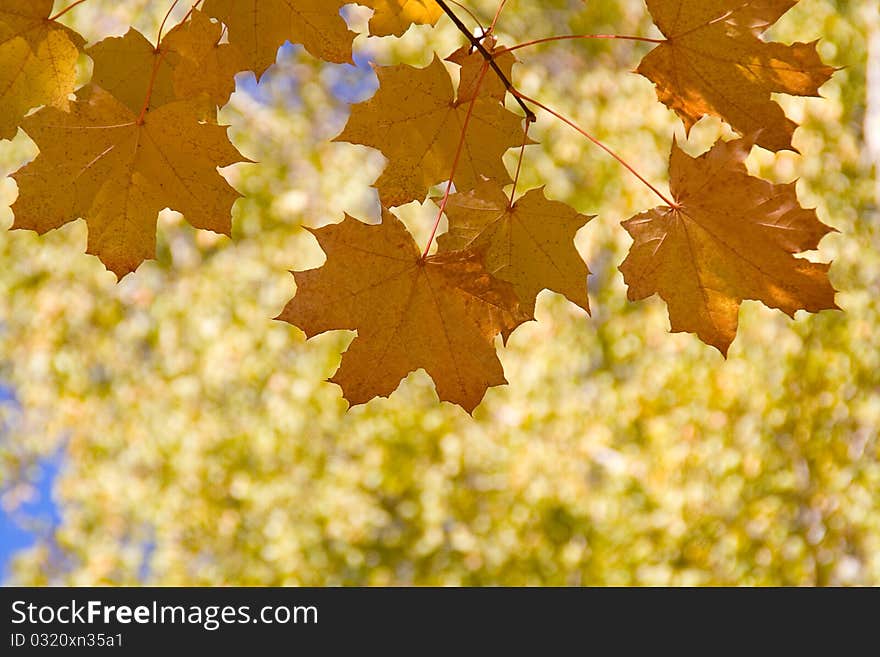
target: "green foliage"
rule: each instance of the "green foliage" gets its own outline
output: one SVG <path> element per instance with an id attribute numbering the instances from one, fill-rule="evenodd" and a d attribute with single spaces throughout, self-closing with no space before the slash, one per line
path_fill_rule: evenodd
<path id="1" fill-rule="evenodd" d="M 583 211 L 603 210 L 578 242 L 593 272 L 592 319 L 551 293 L 539 297 L 538 322 L 521 327 L 501 355 L 510 387 L 491 390 L 473 420 L 456 407 L 440 405 L 426 375 L 412 375 L 394 396 L 345 413 L 338 389 L 321 381 L 336 369 L 346 336 L 333 333 L 305 344 L 299 330 L 261 318 L 275 316 L 294 292 L 288 270 L 317 266 L 322 254 L 312 238 L 295 227 L 378 213 L 368 186 L 382 167 L 381 157 L 363 148 L 328 141 L 344 124 L 348 109 L 329 89 L 345 72 L 295 52 L 281 61 L 265 84 L 266 105 L 238 92 L 222 116 L 242 153 L 262 164 L 234 166 L 227 175 L 248 198 L 236 203 L 233 240 L 196 232 L 171 212 L 159 224 L 159 257 L 119 284 L 95 259 L 75 255 L 85 244 L 85 227 L 74 223 L 42 239 L 23 232 L 0 232 L 0 379 L 16 388 L 22 412 L 8 411 L 0 441 L 0 484 L 8 507 L 27 497 L 35 461 L 61 448 L 66 459 L 54 493 L 62 511 L 62 525 L 16 559 L 10 581 L 28 584 L 880 584 L 880 229 L 873 166 L 862 153 L 868 32 L 880 29 L 876 4 L 805 0 L 773 28 L 772 38 L 786 42 L 820 33 L 822 57 L 845 68 L 822 89 L 826 100 L 779 99 L 801 125 L 794 145 L 810 155 L 754 153 L 752 171 L 780 183 L 796 178 L 804 206 L 816 205 L 821 219 L 841 231 L 823 241 L 821 259 L 835 259 L 831 274 L 844 312 L 788 319 L 751 301 L 743 306 L 741 334 L 726 361 L 688 335 L 670 335 L 662 301 L 628 305 L 618 270 L 630 242 L 616 222 L 655 204 L 648 191 L 620 174 L 616 164 L 557 124 L 538 123 L 522 189 L 548 181 L 548 195 Z M 559 108 L 635 162 L 653 180 L 663 181 L 674 116 L 656 101 L 651 83 L 626 71 L 648 48 L 643 43 L 578 43 L 542 46 L 515 75 L 521 90 Z M 517 3 L 499 36 L 504 44 L 553 33 L 614 32 L 650 34 L 650 22 L 640 0 L 586 2 Z M 93 0 L 64 18 L 92 40 L 129 23 L 154 34 L 162 13 L 154 5 Z M 431 61 L 428 43 L 451 52 L 459 41 L 454 28 L 442 22 L 434 32 L 416 27 L 400 40 L 358 38 L 380 63 Z M 5 174 L 35 155 L 26 136 L 0 146 Z M 718 121 L 706 119 L 695 128 L 687 149 L 697 154 L 725 132 Z M 409 226 L 430 229 L 433 209 L 413 204 L 402 209 Z M 0 189 L 7 206 L 16 196 L 8 178 Z M 483 16 L 492 16 L 493 2 L 473 2 Z M 370 11 L 355 10 L 351 20 L 366 22 Z M 288 93 L 291 76 L 298 81 L 296 101 Z"/>

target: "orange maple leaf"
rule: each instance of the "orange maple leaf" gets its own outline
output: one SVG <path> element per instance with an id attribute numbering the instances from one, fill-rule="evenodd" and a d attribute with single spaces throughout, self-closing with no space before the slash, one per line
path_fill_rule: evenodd
<path id="1" fill-rule="evenodd" d="M 673 332 L 691 332 L 726 355 L 737 329 L 739 307 L 744 299 L 758 300 L 793 317 L 799 308 L 813 313 L 825 309 L 836 309 L 835 292 L 827 276 L 830 264 L 810 262 L 793 254 L 816 249 L 822 237 L 835 230 L 821 223 L 814 210 L 803 209 L 798 202 L 794 183 L 777 185 L 749 175 L 744 163 L 754 143 L 752 138 L 726 142 L 720 140 L 699 158 L 691 158 L 674 143 L 670 163 L 671 190 L 678 207 L 659 207 L 636 216 L 622 223 L 635 242 L 620 268 L 627 284 L 629 300 L 640 300 L 657 293 L 667 302 Z"/>
<path id="2" fill-rule="evenodd" d="M 378 68 L 379 89 L 373 98 L 354 106 L 346 127 L 335 140 L 370 146 L 381 151 L 390 161 L 376 184 L 383 206 L 391 207 L 417 200 L 424 201 L 430 187 L 449 178 L 458 149 L 469 103 L 457 101 L 449 73 L 436 55 L 431 64 L 421 69 L 406 65 Z M 521 145 L 523 138 L 522 119 L 502 106 L 496 99 L 480 96 L 475 100 L 454 180 L 458 189 L 473 189 L 483 176 L 506 184 L 511 180 L 501 158 L 507 150 Z"/>
<path id="3" fill-rule="evenodd" d="M 279 47 L 287 41 L 303 45 L 309 53 L 324 60 L 337 63 L 350 63 L 352 59 L 352 43 L 355 33 L 349 31 L 339 11 L 350 0 L 206 0 L 202 10 L 207 14 L 223 21 L 228 27 L 230 43 L 238 47 L 243 55 L 247 69 L 254 71 L 258 79 L 268 67 L 275 63 Z"/>
<path id="4" fill-rule="evenodd" d="M 470 412 L 479 404 L 488 388 L 506 383 L 493 340 L 502 331 L 518 325 L 525 317 L 511 285 L 491 277 L 482 264 L 483 253 L 472 249 L 423 258 L 411 235 L 397 217 L 385 210 L 381 224 L 371 226 L 349 216 L 341 223 L 310 230 L 328 257 L 325 264 L 317 269 L 294 273 L 298 291 L 278 318 L 301 328 L 308 337 L 336 329 L 356 330 L 358 334 L 344 355 L 340 368 L 331 380 L 342 388 L 344 397 L 353 405 L 364 403 L 377 396 L 389 396 L 409 373 L 423 367 L 434 381 L 440 399 L 456 403 Z"/>
<path id="5" fill-rule="evenodd" d="M 718 116 L 743 135 L 760 133 L 756 144 L 770 150 L 792 149 L 791 139 L 797 124 L 787 118 L 783 110 L 770 96 L 774 92 L 813 97 L 836 70 L 820 61 L 815 42 L 788 45 L 760 40 L 759 36 L 796 4 L 796 0 L 646 0 L 649 10 L 666 40 L 643 59 L 637 71 L 655 83 L 658 98 L 680 116 L 688 131 L 704 114 Z"/>
<path id="6" fill-rule="evenodd" d="M 445 209 L 449 222 L 449 231 L 437 239 L 441 252 L 471 247 L 485 247 L 485 268 L 494 276 L 512 284 L 523 307 L 531 316 L 534 312 L 537 293 L 544 289 L 550 289 L 563 295 L 589 313 L 587 278 L 590 272 L 574 245 L 575 233 L 594 217 L 579 213 L 564 203 L 548 200 L 543 193 L 543 188 L 529 190 L 511 206 L 501 186 L 493 181 L 483 180 L 475 190 L 450 196 Z"/>
<path id="7" fill-rule="evenodd" d="M 136 269 L 143 260 L 155 257 L 157 213 L 167 207 L 180 211 L 193 226 L 229 235 L 231 226 L 230 208 L 239 195 L 216 170 L 244 159 L 227 139 L 226 127 L 196 121 L 199 105 L 188 100 L 165 104 L 139 120 L 137 112 L 100 87 L 90 85 L 81 90 L 69 113 L 48 107 L 24 119 L 23 128 L 41 150 L 36 160 L 13 174 L 20 193 L 12 208 L 15 218 L 13 228 L 48 232 L 82 216 L 88 224 L 88 252 L 98 256 L 119 278 Z"/>
<path id="8" fill-rule="evenodd" d="M 85 42 L 81 36 L 56 21 L 49 20 L 55 0 L 4 0 L 0 5 L 0 139 L 12 139 L 29 109 L 48 104 L 66 110 L 68 106 L 69 94 L 74 90 L 77 76 L 76 61 Z"/>
<path id="9" fill-rule="evenodd" d="M 412 24 L 427 25 L 434 25 L 443 13 L 442 8 L 433 0 L 357 0 L 357 4 L 369 7 L 374 10 L 374 14 L 369 23 L 370 34 L 374 36 L 401 36 Z"/>

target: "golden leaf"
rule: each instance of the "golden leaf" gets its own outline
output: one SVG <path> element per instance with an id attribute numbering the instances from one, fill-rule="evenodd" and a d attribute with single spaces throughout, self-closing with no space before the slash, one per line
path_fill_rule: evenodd
<path id="1" fill-rule="evenodd" d="M 53 7 L 53 0 L 3 0 L 0 4 L 0 139 L 10 139 L 14 137 L 23 118 L 32 109 L 46 104 L 65 110 L 68 106 L 68 97 L 75 87 L 77 73 L 76 63 L 85 41 L 80 35 L 57 22 L 48 20 Z"/>
<path id="2" fill-rule="evenodd" d="M 442 8 L 433 0 L 357 0 L 358 4 L 374 9 L 374 14 L 369 23 L 370 34 L 374 36 L 400 36 L 413 24 L 421 24 L 434 25 L 443 13 Z"/>
<path id="3" fill-rule="evenodd" d="M 451 195 L 446 207 L 450 230 L 438 239 L 441 253 L 470 247 L 486 247 L 485 267 L 493 276 L 512 283 L 523 308 L 533 315 L 537 293 L 544 289 L 550 289 L 563 295 L 588 312 L 587 278 L 590 272 L 574 245 L 575 233 L 594 217 L 579 213 L 564 203 L 548 200 L 541 189 L 530 190 L 511 206 L 501 187 L 496 182 L 484 180 L 473 191 Z"/>
<path id="4" fill-rule="evenodd" d="M 216 168 L 244 160 L 228 141 L 225 127 L 196 121 L 199 106 L 190 101 L 171 102 L 147 114 L 141 124 L 136 113 L 105 90 L 91 85 L 85 88 L 67 113 L 48 107 L 24 119 L 23 127 L 41 150 L 36 160 L 13 174 L 20 193 L 12 208 L 15 218 L 13 228 L 34 230 L 41 234 L 82 217 L 88 224 L 88 253 L 96 255 L 120 278 L 135 270 L 143 260 L 155 257 L 157 213 L 167 207 L 180 211 L 192 226 L 229 235 L 231 226 L 230 208 L 239 195 L 218 172 Z"/>
<path id="5" fill-rule="evenodd" d="M 836 69 L 823 64 L 813 43 L 795 43 L 791 45 L 763 41 L 758 37 L 795 4 L 797 0 L 647 0 L 648 8 L 666 40 L 643 59 L 637 71 L 655 83 L 658 98 L 679 115 L 688 130 L 705 114 L 719 116 L 742 135 L 759 133 L 756 144 L 773 151 L 792 149 L 791 138 L 797 126 L 771 97 L 774 92 L 813 97 Z"/>
<path id="6" fill-rule="evenodd" d="M 794 184 L 776 184 L 748 175 L 744 162 L 755 141 L 743 138 L 730 142 L 718 141 L 710 151 L 693 159 L 674 144 L 670 161 L 671 191 L 679 207 L 659 207 L 622 222 L 635 241 L 622 267 L 630 301 L 640 300 L 657 293 L 667 302 L 673 332 L 691 332 L 726 355 L 736 333 L 740 303 L 746 299 L 758 300 L 772 308 L 777 308 L 791 316 L 800 308 L 814 313 L 824 309 L 836 309 L 835 292 L 828 279 L 829 264 L 812 262 L 792 255 L 816 248 L 822 237 L 833 230 L 819 221 L 815 212 L 799 206 Z"/>
<path id="7" fill-rule="evenodd" d="M 216 121 L 216 106 L 226 104 L 235 87 L 234 75 L 244 67 L 239 51 L 233 46 L 219 43 L 222 27 L 219 23 L 213 23 L 204 12 L 193 11 L 191 18 L 168 32 L 158 49 L 136 30 L 130 29 L 123 37 L 108 37 L 86 50 L 95 62 L 92 83 L 110 93 L 137 114 L 141 112 L 145 99 L 149 96 L 148 111 L 179 100 L 205 101 L 199 118 Z"/>
<path id="8" fill-rule="evenodd" d="M 175 96 L 180 99 L 195 98 L 204 93 L 212 105 L 221 106 L 226 104 L 235 89 L 235 75 L 246 68 L 242 55 L 236 47 L 230 44 L 220 43 L 223 29 L 219 23 L 212 22 L 205 12 L 194 10 L 189 20 L 170 31 L 163 39 L 161 49 L 179 58 L 175 63 L 172 79 Z"/>
<path id="9" fill-rule="evenodd" d="M 253 70 L 258 79 L 275 61 L 279 47 L 287 41 L 303 45 L 309 53 L 324 60 L 337 63 L 347 63 L 352 61 L 352 42 L 355 34 L 349 30 L 339 12 L 343 5 L 348 4 L 347 0 L 206 0 L 203 9 L 205 13 L 221 20 L 228 26 L 229 42 L 237 47 L 241 52 L 248 70 Z"/>
<path id="10" fill-rule="evenodd" d="M 389 160 L 387 167 L 376 183 L 382 203 L 386 208 L 424 199 L 430 187 L 449 178 L 455 158 L 470 103 L 457 101 L 450 76 L 440 59 L 436 57 L 430 65 L 421 69 L 405 65 L 378 68 L 379 89 L 374 97 L 353 107 L 351 116 L 345 128 L 335 140 L 370 146 L 381 151 Z M 502 106 L 496 99 L 479 97 L 475 101 L 454 179 L 457 189 L 472 189 L 483 176 L 506 184 L 511 180 L 501 158 L 508 149 L 522 144 L 523 134 L 522 119 Z"/>
<path id="11" fill-rule="evenodd" d="M 388 396 L 408 374 L 422 367 L 433 378 L 440 399 L 456 403 L 470 412 L 479 404 L 488 388 L 506 383 L 494 346 L 494 338 L 502 331 L 520 324 L 524 316 L 511 285 L 493 278 L 482 266 L 482 254 L 476 249 L 422 258 L 416 244 L 403 224 L 387 210 L 380 225 L 369 225 L 347 216 L 343 222 L 311 231 L 328 257 L 325 264 L 317 269 L 294 273 L 298 291 L 278 318 L 301 328 L 309 337 L 335 329 L 355 330 L 359 333 L 344 356 L 340 368 L 331 380 L 342 388 L 344 397 L 352 404 L 362 404 L 377 396 Z"/>
<path id="12" fill-rule="evenodd" d="M 467 45 L 461 47 L 445 60 L 458 64 L 461 68 L 457 99 L 459 103 L 465 102 L 477 95 L 477 84 L 483 67 L 486 61 L 480 52 Z M 512 52 L 495 53 L 503 48 L 496 47 L 495 39 L 491 36 L 483 39 L 482 44 L 493 57 L 500 70 L 504 73 L 509 82 L 512 78 L 512 67 L 517 61 Z M 499 76 L 490 69 L 483 77 L 479 90 L 479 95 L 503 101 L 507 92 L 506 86 Z"/>

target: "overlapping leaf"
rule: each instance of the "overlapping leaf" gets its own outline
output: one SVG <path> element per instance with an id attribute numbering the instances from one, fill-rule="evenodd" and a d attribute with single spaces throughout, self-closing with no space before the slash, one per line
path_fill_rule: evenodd
<path id="1" fill-rule="evenodd" d="M 242 55 L 235 45 L 221 43 L 224 28 L 218 23 L 212 22 L 206 13 L 194 10 L 189 20 L 171 30 L 163 40 L 160 49 L 176 60 L 173 64 L 172 84 L 176 97 L 180 99 L 206 97 L 211 105 L 224 106 L 235 89 L 235 75 L 246 68 Z"/>
<path id="2" fill-rule="evenodd" d="M 512 284 L 523 307 L 530 315 L 534 313 L 536 297 L 541 290 L 548 289 L 558 292 L 588 312 L 587 278 L 589 270 L 574 246 L 575 233 L 593 218 L 579 213 L 564 203 L 548 200 L 541 189 L 530 190 L 511 206 L 503 190 L 495 181 L 483 180 L 473 191 L 451 195 L 445 209 L 449 222 L 449 231 L 438 239 L 441 252 L 473 247 L 485 249 L 485 268 L 493 275 Z"/>
<path id="3" fill-rule="evenodd" d="M 801 308 L 810 312 L 836 308 L 835 291 L 828 280 L 828 264 L 812 262 L 792 255 L 816 248 L 822 237 L 833 230 L 818 221 L 815 211 L 802 208 L 798 202 L 794 183 L 779 185 L 748 175 L 744 162 L 754 143 L 750 138 L 728 142 L 718 141 L 710 151 L 693 159 L 674 144 L 670 162 L 671 190 L 678 207 L 659 207 L 622 222 L 635 241 L 621 268 L 629 288 L 628 297 L 636 301 L 658 293 L 667 303 L 673 332 L 690 331 L 725 354 L 736 334 L 739 308 L 744 299 L 759 300 L 792 316 Z"/>
<path id="4" fill-rule="evenodd" d="M 389 160 L 387 167 L 376 183 L 383 205 L 390 207 L 425 198 L 430 187 L 449 178 L 468 111 L 468 103 L 457 100 L 449 73 L 436 56 L 430 65 L 420 69 L 405 65 L 378 68 L 379 89 L 374 97 L 353 107 L 348 124 L 336 140 L 366 145 L 380 150 Z M 482 96 L 476 98 L 454 179 L 457 189 L 473 189 L 483 176 L 505 183 L 511 180 L 501 158 L 508 149 L 523 144 L 522 119 L 503 107 L 496 99 Z"/>
<path id="5" fill-rule="evenodd" d="M 200 115 L 209 119 L 218 105 L 225 105 L 234 89 L 234 76 L 243 66 L 241 55 L 234 46 L 219 43 L 222 30 L 221 24 L 212 22 L 206 14 L 196 10 L 189 20 L 177 26 L 167 34 L 158 49 L 136 30 L 130 29 L 123 37 L 108 37 L 86 51 L 94 62 L 92 83 L 107 91 L 134 112 L 140 114 L 146 99 L 150 99 L 146 110 L 151 111 L 168 103 L 180 100 L 204 101 Z"/>
<path id="6" fill-rule="evenodd" d="M 357 0 L 358 4 L 374 9 L 374 14 L 369 23 L 370 34 L 376 36 L 401 36 L 412 24 L 423 25 L 434 25 L 443 13 L 441 7 L 433 0 Z"/>
<path id="7" fill-rule="evenodd" d="M 309 53 L 324 60 L 337 63 L 346 63 L 352 61 L 352 42 L 355 34 L 349 30 L 339 11 L 348 0 L 206 0 L 203 7 L 204 13 L 219 19 L 228 26 L 229 42 L 241 50 L 247 70 L 253 70 L 258 78 L 275 62 L 279 47 L 287 41 L 303 45 Z"/>
<path id="8" fill-rule="evenodd" d="M 74 90 L 77 76 L 76 63 L 84 43 L 81 36 L 57 22 L 49 20 L 54 0 L 0 0 L 0 139 L 10 139 L 15 136 L 22 119 L 31 109 L 43 105 L 49 105 L 63 109 L 67 108 L 69 94 Z"/>
<path id="9" fill-rule="evenodd" d="M 507 92 L 506 86 L 502 79 L 491 70 L 480 79 L 486 60 L 479 51 L 468 46 L 463 46 L 445 59 L 456 64 L 461 67 L 457 99 L 459 103 L 467 102 L 479 93 L 482 96 L 503 101 Z M 482 44 L 488 53 L 493 54 L 493 59 L 508 80 L 512 80 L 512 69 L 517 60 L 512 52 L 498 52 L 504 49 L 497 47 L 495 38 L 490 36 L 483 39 Z"/>
<path id="10" fill-rule="evenodd" d="M 162 53 L 140 32 L 131 27 L 124 36 L 106 38 L 87 49 L 87 53 L 94 63 L 91 83 L 110 94 L 136 115 L 140 114 L 146 101 L 148 110 L 153 110 L 177 99 L 173 86 L 173 66 L 175 58 Z"/>
<path id="11" fill-rule="evenodd" d="M 759 36 L 796 4 L 798 0 L 646 0 L 649 10 L 667 40 L 645 56 L 637 71 L 655 83 L 658 98 L 677 113 L 688 129 L 705 114 L 718 116 L 742 134 L 759 133 L 757 144 L 771 150 L 791 149 L 791 138 L 797 126 L 771 98 L 773 92 L 805 96 L 814 96 L 835 70 L 820 61 L 815 43 L 795 43 L 791 45 L 762 41 Z"/>
<path id="12" fill-rule="evenodd" d="M 105 90 L 91 85 L 82 90 L 68 113 L 48 107 L 24 119 L 23 127 L 40 149 L 37 159 L 14 174 L 20 193 L 12 208 L 15 218 L 13 228 L 28 229 L 43 233 L 82 216 L 88 224 L 88 253 L 95 254 L 120 278 L 138 267 L 143 260 L 154 257 L 157 213 L 167 207 L 180 211 L 193 226 L 229 235 L 231 206 L 238 196 L 216 169 L 244 160 L 228 140 L 225 127 L 196 121 L 199 105 L 190 101 L 169 102 L 139 119 L 137 111 Z"/>
<path id="13" fill-rule="evenodd" d="M 422 368 L 433 378 L 440 399 L 456 403 L 470 412 L 478 405 L 489 387 L 506 383 L 494 346 L 494 337 L 520 323 L 525 317 L 511 285 L 494 278 L 484 269 L 480 250 L 455 251 L 422 259 L 416 244 L 402 223 L 388 211 L 379 225 L 369 225 L 347 216 L 342 223 L 312 230 L 328 259 L 321 268 L 294 273 L 298 291 L 278 318 L 299 327 L 310 337 L 330 330 L 347 329 L 358 332 L 332 381 L 341 386 L 345 398 L 352 404 L 361 404 L 377 396 L 388 396 L 410 372 Z"/>

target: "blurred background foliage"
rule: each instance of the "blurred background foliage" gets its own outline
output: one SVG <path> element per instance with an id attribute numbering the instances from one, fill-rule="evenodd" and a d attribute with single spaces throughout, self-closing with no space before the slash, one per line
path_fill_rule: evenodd
<path id="1" fill-rule="evenodd" d="M 768 33 L 781 41 L 820 39 L 824 59 L 843 68 L 823 90 L 824 99 L 780 98 L 790 115 L 802 124 L 794 142 L 804 155 L 758 151 L 749 159 L 752 171 L 780 183 L 797 178 L 800 199 L 840 232 L 825 239 L 818 257 L 835 261 L 830 273 L 845 311 L 799 316 L 795 322 L 752 301 L 743 305 L 741 330 L 727 361 L 689 334 L 670 335 L 663 302 L 628 303 L 618 267 L 630 242 L 618 222 L 657 203 L 650 193 L 574 132 L 543 114 L 533 134 L 542 144 L 528 149 L 521 190 L 546 184 L 547 195 L 599 216 L 578 237 L 591 269 L 592 319 L 552 293 L 541 295 L 537 321 L 519 329 L 501 355 L 511 386 L 491 390 L 474 418 L 437 400 L 427 375 L 415 373 L 390 397 L 347 412 L 337 387 L 327 383 L 352 335 L 340 332 L 306 342 L 298 329 L 271 320 L 295 290 L 289 271 L 319 265 L 322 251 L 301 227 L 340 221 L 344 212 L 377 221 L 376 193 L 368 186 L 382 168 L 382 156 L 366 148 L 328 141 L 344 126 L 350 103 L 369 98 L 376 86 L 369 62 L 427 64 L 435 49 L 445 57 L 462 42 L 450 23 L 412 30 L 401 40 L 358 37 L 358 67 L 322 65 L 291 46 L 282 49 L 277 65 L 259 84 L 247 73 L 221 117 L 243 153 L 261 164 L 234 166 L 224 173 L 246 197 L 235 205 L 234 240 L 192 230 L 172 211 L 161 215 L 158 257 L 118 284 L 95 258 L 83 255 L 86 232 L 81 221 L 41 238 L 27 232 L 0 232 L 0 382 L 14 393 L 0 405 L 0 487 L 7 512 L 34 496 L 38 464 L 56 456 L 61 462 L 52 493 L 61 519 L 14 559 L 7 581 L 26 584 L 294 585 L 357 584 L 694 584 L 880 584 L 880 227 L 877 176 L 879 89 L 865 89 L 871 38 L 875 82 L 880 68 L 880 8 L 877 1 L 803 0 Z M 521 89 L 576 119 L 662 185 L 672 136 L 685 137 L 675 117 L 656 101 L 651 83 L 632 73 L 648 44 L 578 41 L 526 49 L 514 76 Z M 656 35 L 641 0 L 510 2 L 498 31 L 505 45 L 555 34 L 591 32 Z M 166 2 L 91 0 L 64 17 L 92 42 L 133 25 L 154 36 Z M 0 144 L 4 175 L 36 155 L 29 138 Z M 718 121 L 703 119 L 685 146 L 694 155 L 727 131 Z M 435 208 L 413 204 L 400 213 L 421 240 Z M 492 18 L 494 2 L 466 0 L 478 17 Z M 7 178 L 0 185 L 3 206 L 15 200 L 15 184 Z M 351 24 L 364 28 L 370 10 L 345 11 Z"/>

